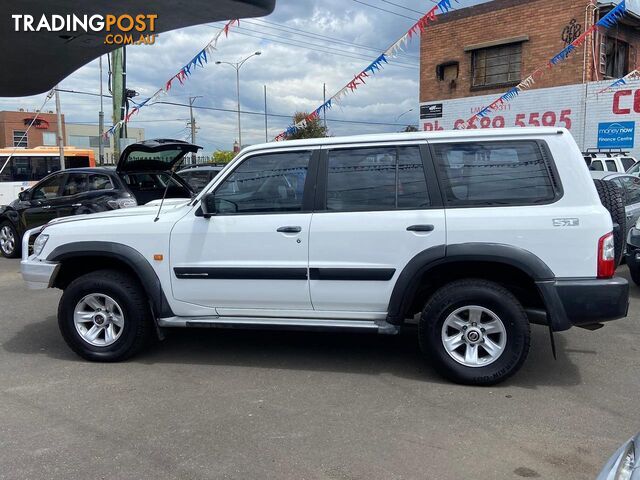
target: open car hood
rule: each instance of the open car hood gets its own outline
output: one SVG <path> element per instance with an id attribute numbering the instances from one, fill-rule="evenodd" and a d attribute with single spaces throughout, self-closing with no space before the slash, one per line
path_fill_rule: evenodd
<path id="1" fill-rule="evenodd" d="M 152 139 L 128 145 L 121 155 L 115 170 L 120 172 L 170 171 L 186 154 L 195 153 L 203 147 L 179 140 L 167 139 Z"/>
<path id="2" fill-rule="evenodd" d="M 15 47 L 3 49 L 3 68 L 0 77 L 0 96 L 21 96 L 37 94 L 49 90 L 76 69 L 119 46 L 105 44 L 105 32 L 66 31 L 16 31 L 12 15 L 32 15 L 36 26 L 44 14 L 49 20 L 53 15 L 101 16 L 140 13 L 157 15 L 154 32 L 133 30 L 136 38 L 141 34 L 159 33 L 190 26 L 217 21 L 268 15 L 274 9 L 276 0 L 189 0 L 181 2 L 166 0 L 118 0 L 89 2 L 77 0 L 33 0 L 18 2 L 0 0 L 0 9 L 3 13 L 0 30 L 0 45 Z M 124 33 L 116 27 L 107 33 Z M 138 48 L 154 48 L 151 46 L 139 46 Z"/>

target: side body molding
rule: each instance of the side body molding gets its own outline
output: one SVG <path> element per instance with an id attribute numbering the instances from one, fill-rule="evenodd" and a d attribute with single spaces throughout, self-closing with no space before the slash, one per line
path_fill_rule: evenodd
<path id="1" fill-rule="evenodd" d="M 445 246 L 441 245 L 424 250 L 411 259 L 400 274 L 392 293 L 388 309 L 388 322 L 394 324 L 402 323 L 421 279 L 424 274 L 434 267 L 448 263 L 461 262 L 488 262 L 505 264 L 517 268 L 530 277 L 536 283 L 554 280 L 554 274 L 546 264 L 534 254 L 521 248 L 509 245 L 489 243 L 464 243 Z M 540 291 L 546 304 L 548 300 L 544 291 Z"/>
<path id="2" fill-rule="evenodd" d="M 61 262 L 68 259 L 86 257 L 101 257 L 112 258 L 122 261 L 135 272 L 150 300 L 154 318 L 173 317 L 174 315 L 164 294 L 159 278 L 151 265 L 141 253 L 131 247 L 113 242 L 86 241 L 66 244 L 55 248 L 47 257 L 47 261 Z"/>

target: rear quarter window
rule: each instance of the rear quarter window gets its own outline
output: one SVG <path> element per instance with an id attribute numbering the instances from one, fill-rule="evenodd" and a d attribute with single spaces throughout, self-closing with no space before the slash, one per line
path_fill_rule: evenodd
<path id="1" fill-rule="evenodd" d="M 438 144 L 432 145 L 434 158 L 445 200 L 448 206 L 532 205 L 552 202 L 562 194 L 550 156 L 540 141 L 500 141 L 498 142 L 473 142 Z"/>

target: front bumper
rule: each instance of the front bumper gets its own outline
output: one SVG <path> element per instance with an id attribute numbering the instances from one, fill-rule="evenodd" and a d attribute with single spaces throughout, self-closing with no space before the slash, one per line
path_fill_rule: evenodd
<path id="1" fill-rule="evenodd" d="M 31 236 L 38 235 L 45 227 L 39 227 L 34 229 L 29 230 L 24 234 L 22 242 L 22 249 L 21 272 L 23 279 L 30 289 L 44 289 L 50 287 L 54 281 L 60 265 L 59 263 L 51 262 L 37 258 L 37 255 L 29 255 L 29 244 Z"/>
<path id="2" fill-rule="evenodd" d="M 546 305 L 548 320 L 554 331 L 563 331 L 575 326 L 592 325 L 626 317 L 629 303 L 629 286 L 626 279 L 618 277 L 608 279 L 570 279 L 538 282 L 538 286 Z"/>

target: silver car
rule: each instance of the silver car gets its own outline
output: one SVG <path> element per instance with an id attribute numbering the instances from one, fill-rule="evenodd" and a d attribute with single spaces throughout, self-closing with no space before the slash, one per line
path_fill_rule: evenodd
<path id="1" fill-rule="evenodd" d="M 596 480 L 640 480 L 640 433 L 622 445 L 608 461 L 603 469 L 598 476 Z"/>

